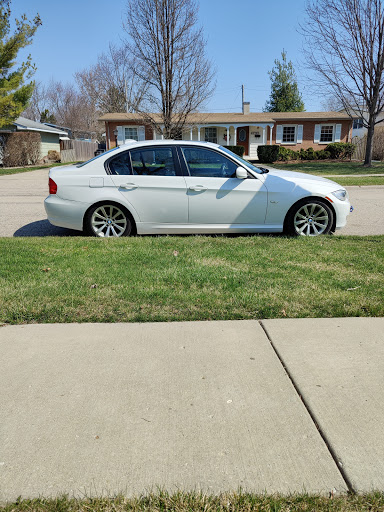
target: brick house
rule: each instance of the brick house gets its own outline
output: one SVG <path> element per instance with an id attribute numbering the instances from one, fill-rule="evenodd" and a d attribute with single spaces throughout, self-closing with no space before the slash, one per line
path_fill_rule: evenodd
<path id="1" fill-rule="evenodd" d="M 311 147 L 315 150 L 324 149 L 326 145 L 332 142 L 350 142 L 352 135 L 352 119 L 344 112 L 292 112 L 270 113 L 250 113 L 250 104 L 245 102 L 241 113 L 194 113 L 189 115 L 181 137 L 182 140 L 208 141 L 224 145 L 242 145 L 245 149 L 245 158 L 252 160 L 257 160 L 257 149 L 259 145 L 274 144 L 284 145 L 294 150 L 307 149 Z M 155 133 L 150 125 L 143 123 L 140 114 L 130 113 L 113 113 L 104 115 L 99 119 L 105 122 L 107 145 L 107 149 L 123 144 L 127 139 L 144 140 L 156 140 L 164 138 L 161 134 Z"/>

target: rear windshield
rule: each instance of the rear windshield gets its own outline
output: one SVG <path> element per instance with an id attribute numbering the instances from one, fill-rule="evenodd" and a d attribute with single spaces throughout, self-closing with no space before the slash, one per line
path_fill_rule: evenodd
<path id="1" fill-rule="evenodd" d="M 120 147 L 115 147 L 98 155 L 87 161 L 77 165 L 78 168 L 82 167 L 95 160 L 101 157 L 106 155 L 107 154 L 117 150 Z"/>

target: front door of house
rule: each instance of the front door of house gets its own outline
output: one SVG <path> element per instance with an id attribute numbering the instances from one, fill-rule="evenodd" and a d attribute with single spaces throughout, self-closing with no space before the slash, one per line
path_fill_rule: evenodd
<path id="1" fill-rule="evenodd" d="M 249 152 L 249 127 L 247 126 L 245 127 L 241 127 L 237 129 L 237 145 L 243 146 L 245 149 L 244 155 L 248 156 Z"/>

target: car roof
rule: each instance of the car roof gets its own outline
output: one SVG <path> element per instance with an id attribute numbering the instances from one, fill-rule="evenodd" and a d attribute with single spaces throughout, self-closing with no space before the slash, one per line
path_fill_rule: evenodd
<path id="1" fill-rule="evenodd" d="M 174 145 L 184 145 L 201 146 L 210 147 L 216 149 L 221 145 L 213 143 L 204 141 L 191 141 L 168 139 L 163 139 L 161 140 L 155 140 L 135 141 L 133 140 L 119 146 L 121 150 L 131 149 L 135 147 L 150 146 L 158 146 L 167 145 L 165 146 Z"/>

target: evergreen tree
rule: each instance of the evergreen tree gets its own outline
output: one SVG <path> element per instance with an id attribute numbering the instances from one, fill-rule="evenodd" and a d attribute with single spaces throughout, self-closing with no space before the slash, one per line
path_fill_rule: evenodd
<path id="1" fill-rule="evenodd" d="M 34 82 L 24 83 L 30 79 L 34 71 L 30 54 L 27 58 L 26 61 L 17 66 L 16 58 L 19 50 L 31 44 L 33 36 L 37 28 L 42 23 L 38 15 L 31 21 L 28 20 L 25 14 L 15 21 L 16 26 L 13 34 L 10 34 L 11 29 L 10 22 L 11 11 L 10 6 L 11 0 L 0 0 L 0 128 L 13 122 L 25 108 L 32 95 L 34 86 Z"/>
<path id="2" fill-rule="evenodd" d="M 270 97 L 265 106 L 264 112 L 300 112 L 305 110 L 303 100 L 298 88 L 296 75 L 291 61 L 287 62 L 286 53 L 283 49 L 281 56 L 283 56 L 281 61 L 277 59 L 274 61 L 275 67 L 268 73 L 271 80 L 271 92 Z"/>
<path id="3" fill-rule="evenodd" d="M 46 109 L 41 112 L 40 121 L 42 123 L 56 124 L 56 122 L 57 122 L 55 117 L 53 113 L 52 115 L 48 109 Z"/>

